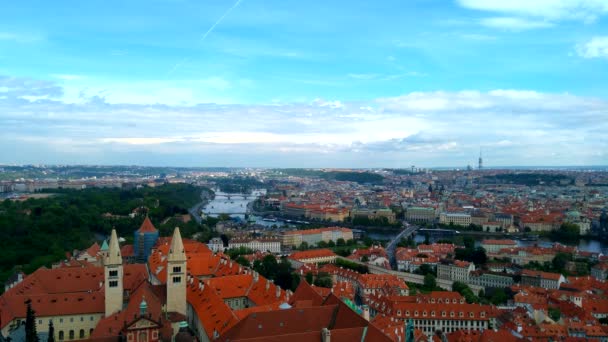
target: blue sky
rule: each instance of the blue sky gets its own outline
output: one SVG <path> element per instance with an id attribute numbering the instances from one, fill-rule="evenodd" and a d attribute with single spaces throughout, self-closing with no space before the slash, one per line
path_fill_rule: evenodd
<path id="1" fill-rule="evenodd" d="M 169 0 L 165 1 L 8 2 L 0 12 L 0 142 L 4 147 L 0 163 L 66 163 L 210 166 L 361 167 L 454 166 L 473 164 L 482 146 L 487 165 L 608 165 L 608 38 L 608 2 L 601 0 L 525 0 L 296 1 L 222 0 L 194 1 Z"/>

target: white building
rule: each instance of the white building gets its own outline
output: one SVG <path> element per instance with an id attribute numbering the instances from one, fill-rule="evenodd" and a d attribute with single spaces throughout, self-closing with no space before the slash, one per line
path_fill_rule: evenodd
<path id="1" fill-rule="evenodd" d="M 223 252 L 225 248 L 224 249 L 223 241 L 221 238 L 217 237 L 213 238 L 207 243 L 208 248 L 214 252 L 216 253 L 219 252 Z"/>
<path id="2" fill-rule="evenodd" d="M 277 254 L 281 252 L 281 240 L 277 238 L 234 238 L 229 241 L 229 249 L 244 247 L 250 249 L 254 251 L 269 252 Z"/>

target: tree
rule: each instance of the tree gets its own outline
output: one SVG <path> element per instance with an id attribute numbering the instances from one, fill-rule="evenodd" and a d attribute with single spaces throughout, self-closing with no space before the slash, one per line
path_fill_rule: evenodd
<path id="1" fill-rule="evenodd" d="M 369 261 L 369 257 L 366 255 L 364 255 L 361 260 L 363 262 L 367 262 Z"/>
<path id="2" fill-rule="evenodd" d="M 327 243 L 327 247 L 331 248 L 335 247 L 335 242 L 332 240 L 331 240 Z"/>
<path id="3" fill-rule="evenodd" d="M 250 267 L 251 265 L 248 259 L 241 255 L 240 255 L 234 260 L 241 265 L 246 267 Z"/>
<path id="4" fill-rule="evenodd" d="M 435 289 L 437 285 L 436 283 L 436 279 L 434 275 L 430 273 L 429 273 L 424 276 L 424 287 L 429 290 L 431 290 Z"/>
<path id="5" fill-rule="evenodd" d="M 309 272 L 307 274 L 306 272 L 305 278 L 306 282 L 310 284 L 313 284 L 313 280 L 314 278 L 313 273 Z"/>
<path id="6" fill-rule="evenodd" d="M 302 242 L 298 249 L 301 250 L 307 250 L 308 248 L 309 247 L 307 242 L 305 241 L 303 242 Z"/>
<path id="7" fill-rule="evenodd" d="M 555 321 L 559 321 L 561 317 L 561 313 L 559 309 L 555 308 L 549 308 L 548 312 L 551 319 Z"/>
<path id="8" fill-rule="evenodd" d="M 26 337 L 25 342 L 39 342 L 37 334 L 35 312 L 32 308 L 30 299 L 26 303 L 27 307 L 26 312 L 26 316 L 25 331 Z"/>
<path id="9" fill-rule="evenodd" d="M 430 274 L 435 275 L 434 273 L 433 267 L 428 264 L 422 264 L 416 271 L 415 273 L 419 274 L 424 275 Z"/>
<path id="10" fill-rule="evenodd" d="M 572 254 L 568 253 L 558 252 L 552 260 L 552 263 L 553 269 L 559 272 L 563 271 L 567 263 L 572 260 Z"/>
<path id="11" fill-rule="evenodd" d="M 499 305 L 505 303 L 508 299 L 508 297 L 503 288 L 498 288 L 494 290 L 494 292 L 491 297 L 490 300 L 494 305 Z"/>
<path id="12" fill-rule="evenodd" d="M 318 247 L 320 248 L 324 248 L 328 247 L 328 243 L 324 241 L 319 241 L 317 244 Z"/>
<path id="13" fill-rule="evenodd" d="M 320 272 L 314 281 L 314 285 L 320 287 L 331 288 L 333 284 L 332 285 L 332 280 L 330 275 L 328 273 Z"/>
<path id="14" fill-rule="evenodd" d="M 337 246 L 345 246 L 346 244 L 345 240 L 342 238 L 338 238 L 336 242 Z"/>
<path id="15" fill-rule="evenodd" d="M 54 335 L 54 326 L 52 320 L 49 320 L 49 324 L 48 337 L 47 342 L 55 342 Z"/>

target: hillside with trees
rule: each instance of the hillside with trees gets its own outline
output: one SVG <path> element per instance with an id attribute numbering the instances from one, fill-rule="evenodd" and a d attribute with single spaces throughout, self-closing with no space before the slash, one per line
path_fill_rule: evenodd
<path id="1" fill-rule="evenodd" d="M 18 268 L 28 274 L 43 265 L 49 266 L 54 262 L 64 259 L 66 252 L 89 247 L 93 242 L 108 235 L 114 226 L 117 230 L 118 234 L 130 241 L 134 232 L 141 225 L 146 213 L 160 231 L 161 236 L 169 236 L 173 227 L 180 226 L 184 238 L 200 231 L 205 239 L 211 235 L 211 230 L 208 226 L 198 224 L 194 219 L 184 223 L 180 216 L 187 214 L 190 207 L 201 201 L 200 195 L 204 188 L 186 184 L 166 184 L 161 186 L 126 190 L 115 188 L 75 190 L 57 190 L 51 197 L 21 201 L 7 200 L 0 202 L 0 248 L 3 252 L 3 256 L 0 260 L 0 282 L 4 282 L 8 276 Z M 133 212 L 138 213 L 133 217 L 128 216 Z"/>

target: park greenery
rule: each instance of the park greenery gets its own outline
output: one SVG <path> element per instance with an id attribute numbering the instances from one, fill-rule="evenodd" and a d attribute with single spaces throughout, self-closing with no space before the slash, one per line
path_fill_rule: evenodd
<path id="1" fill-rule="evenodd" d="M 280 169 L 274 170 L 286 176 L 311 177 L 320 178 L 333 181 L 349 181 L 361 184 L 381 184 L 385 178 L 382 175 L 370 172 L 342 171 L 329 171 L 305 169 L 292 168 L 294 169 Z"/>
<path id="2" fill-rule="evenodd" d="M 366 274 L 370 272 L 368 266 L 364 265 L 351 261 L 343 259 L 338 258 L 335 262 L 336 266 L 352 270 L 362 274 Z"/>
<path id="3" fill-rule="evenodd" d="M 128 242 L 132 241 L 133 233 L 142 224 L 146 213 L 159 230 L 161 236 L 169 236 L 175 226 L 179 226 L 184 237 L 190 237 L 196 233 L 203 239 L 208 239 L 212 235 L 210 227 L 205 221 L 202 225 L 193 220 L 183 220 L 183 215 L 188 213 L 188 209 L 200 201 L 200 195 L 204 188 L 186 184 L 167 184 L 154 187 L 145 186 L 138 189 L 102 188 L 92 188 L 81 190 L 73 190 L 57 189 L 55 195 L 46 198 L 30 199 L 23 201 L 5 200 L 0 203 L 0 247 L 3 251 L 3 257 L 0 261 L 0 282 L 4 281 L 17 269 L 29 274 L 41 266 L 50 267 L 52 263 L 65 258 L 65 253 L 88 247 L 100 237 L 108 236 L 112 228 L 116 229 L 119 235 L 125 237 Z M 132 217 L 128 215 L 132 213 L 137 213 Z"/>

